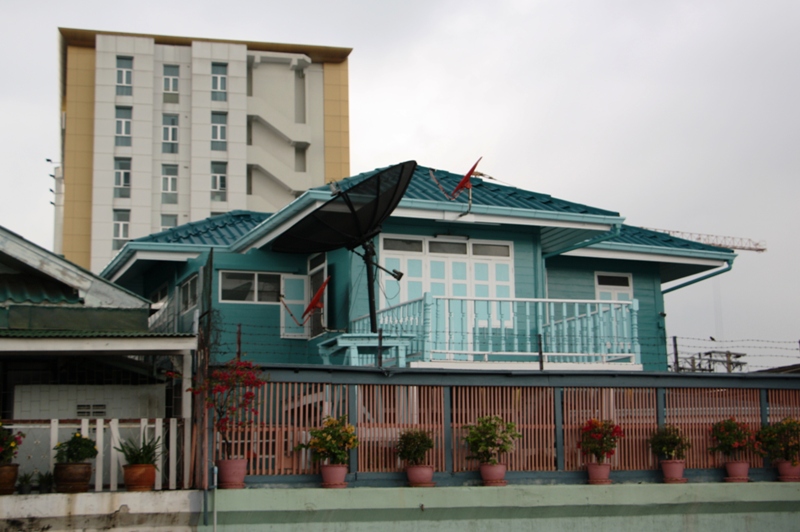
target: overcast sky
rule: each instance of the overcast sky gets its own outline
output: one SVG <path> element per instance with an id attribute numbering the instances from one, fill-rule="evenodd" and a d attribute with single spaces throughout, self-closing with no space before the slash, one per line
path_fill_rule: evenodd
<path id="1" fill-rule="evenodd" d="M 482 155 L 480 170 L 508 184 L 619 212 L 633 225 L 752 238 L 768 242 L 767 253 L 740 252 L 731 272 L 666 296 L 668 334 L 682 337 L 681 350 L 710 349 L 712 335 L 720 346 L 750 353 L 750 365 L 799 363 L 800 271 L 798 246 L 800 181 L 800 2 L 765 0 L 616 1 L 524 0 L 284 1 L 140 1 L 130 4 L 116 2 L 0 0 L 3 30 L 0 34 L 0 156 L 0 224 L 47 248 L 52 248 L 51 166 L 44 159 L 59 159 L 58 27 L 350 47 L 351 171 L 356 173 L 408 159 L 437 168 L 463 173 Z"/>

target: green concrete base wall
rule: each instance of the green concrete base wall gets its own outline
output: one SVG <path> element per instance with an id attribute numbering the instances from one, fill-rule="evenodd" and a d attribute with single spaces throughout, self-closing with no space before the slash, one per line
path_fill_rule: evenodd
<path id="1" fill-rule="evenodd" d="M 682 485 L 632 484 L 606 486 L 508 486 L 500 488 L 472 487 L 356 489 L 333 490 L 321 489 L 277 489 L 221 490 L 216 494 L 217 514 L 217 531 L 376 531 L 387 532 L 405 530 L 440 532 L 455 531 L 462 532 L 492 530 L 513 531 L 670 531 L 716 530 L 735 531 L 787 531 L 800 529 L 800 484 L 778 483 L 738 484 L 711 483 Z M 209 496 L 208 525 L 201 518 L 198 530 L 213 530 L 214 494 Z"/>

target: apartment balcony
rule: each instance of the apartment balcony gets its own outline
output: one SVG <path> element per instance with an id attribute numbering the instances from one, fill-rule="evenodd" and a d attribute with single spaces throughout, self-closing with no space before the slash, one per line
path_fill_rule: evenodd
<path id="1" fill-rule="evenodd" d="M 401 367 L 478 368 L 488 366 L 494 369 L 593 369 L 642 370 L 638 334 L 638 300 L 626 301 L 439 297 L 426 294 L 421 298 L 380 310 L 377 315 L 378 327 L 381 331 L 381 360 L 379 365 L 375 335 L 371 334 L 369 316 L 363 316 L 351 322 L 349 333 L 325 342 L 320 352 L 334 363 L 359 366 L 390 365 Z M 332 358 L 341 354 L 347 358 L 340 363 Z"/>

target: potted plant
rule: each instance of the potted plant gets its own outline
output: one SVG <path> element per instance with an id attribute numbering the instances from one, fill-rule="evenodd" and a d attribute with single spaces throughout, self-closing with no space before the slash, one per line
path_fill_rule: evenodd
<path id="1" fill-rule="evenodd" d="M 427 431 L 414 429 L 410 429 L 401 433 L 398 443 L 397 448 L 398 457 L 402 460 L 406 461 L 406 473 L 411 487 L 431 487 L 436 485 L 432 482 L 434 470 L 432 465 L 424 465 L 427 452 L 434 447 L 433 439 Z"/>
<path id="2" fill-rule="evenodd" d="M 52 493 L 54 486 L 54 478 L 52 472 L 47 471 L 43 473 L 41 472 L 37 473 L 37 484 L 39 493 L 42 494 Z"/>
<path id="3" fill-rule="evenodd" d="M 760 444 L 760 452 L 770 460 L 778 468 L 778 480 L 785 482 L 800 482 L 800 421 L 792 418 L 786 418 L 779 422 L 765 426 L 756 433 L 756 442 Z"/>
<path id="4" fill-rule="evenodd" d="M 208 378 L 201 385 L 188 389 L 195 394 L 204 396 L 204 401 L 207 408 L 213 411 L 215 429 L 222 439 L 220 458 L 215 461 L 219 471 L 218 484 L 220 488 L 243 488 L 247 465 L 246 458 L 233 457 L 231 435 L 233 429 L 245 426 L 249 423 L 248 414 L 253 414 L 257 411 L 252 408 L 256 395 L 254 391 L 267 383 L 259 377 L 258 371 L 252 363 L 238 360 L 231 360 L 221 368 L 213 370 Z"/>
<path id="5" fill-rule="evenodd" d="M 480 474 L 485 486 L 503 486 L 508 483 L 504 480 L 507 465 L 499 463 L 498 456 L 514 449 L 514 440 L 520 438 L 521 434 L 517 432 L 515 422 L 505 422 L 500 416 L 485 416 L 477 419 L 475 425 L 466 425 L 467 434 L 464 438 L 470 453 L 467 460 L 478 460 L 480 465 Z"/>
<path id="6" fill-rule="evenodd" d="M 15 435 L 11 430 L 2 427 L 2 423 L 0 423 L 0 495 L 7 494 L 13 494 L 17 481 L 19 464 L 11 464 L 12 460 L 17 454 L 19 448 L 26 434 L 18 431 Z"/>
<path id="7" fill-rule="evenodd" d="M 684 437 L 678 427 L 670 425 L 666 425 L 657 429 L 651 436 L 648 441 L 650 447 L 653 453 L 659 457 L 665 483 L 683 483 L 687 481 L 683 475 L 685 464 L 685 459 L 686 451 L 691 448 L 691 443 L 688 438 Z"/>
<path id="8" fill-rule="evenodd" d="M 88 491 L 93 466 L 87 460 L 94 458 L 98 452 L 95 442 L 79 432 L 74 432 L 69 440 L 57 443 L 54 449 L 56 451 L 54 476 L 56 491 L 60 493 L 82 493 Z"/>
<path id="9" fill-rule="evenodd" d="M 143 437 L 139 443 L 133 438 L 122 442 L 116 450 L 122 453 L 127 464 L 123 468 L 124 482 L 127 491 L 152 491 L 154 487 L 156 478 L 156 462 L 160 454 L 160 438 L 151 439 L 147 442 Z"/>
<path id="10" fill-rule="evenodd" d="M 34 476 L 32 472 L 22 474 L 18 476 L 18 494 L 30 494 L 32 490 L 33 480 Z"/>
<path id="11" fill-rule="evenodd" d="M 311 450 L 313 462 L 325 462 L 320 464 L 320 470 L 322 477 L 322 487 L 327 488 L 343 488 L 347 486 L 345 480 L 348 468 L 349 458 L 349 451 L 357 447 L 359 442 L 355 432 L 355 427 L 347 422 L 347 416 L 337 418 L 326 416 L 321 428 L 310 430 L 310 441 L 295 446 L 295 451 L 302 450 Z"/>
<path id="12" fill-rule="evenodd" d="M 625 436 L 621 427 L 610 420 L 589 419 L 582 427 L 578 447 L 583 455 L 594 458 L 594 462 L 587 462 L 587 470 L 589 478 L 589 484 L 610 484 L 610 463 L 605 463 L 605 459 L 613 456 L 619 440 Z"/>
<path id="13" fill-rule="evenodd" d="M 755 448 L 755 434 L 749 426 L 732 417 L 713 424 L 710 429 L 713 445 L 707 450 L 711 453 L 721 452 L 726 458 L 725 466 L 727 474 L 725 482 L 748 482 L 749 462 L 742 457 L 742 453 Z"/>

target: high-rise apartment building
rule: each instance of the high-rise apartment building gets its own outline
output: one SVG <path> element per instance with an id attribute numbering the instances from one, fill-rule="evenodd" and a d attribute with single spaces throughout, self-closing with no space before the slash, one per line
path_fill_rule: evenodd
<path id="1" fill-rule="evenodd" d="M 234 209 L 274 212 L 305 190 L 349 175 L 348 48 L 233 41 L 119 33 L 60 28 L 62 165 L 56 172 L 55 252 L 98 273 L 127 240 Z"/>

